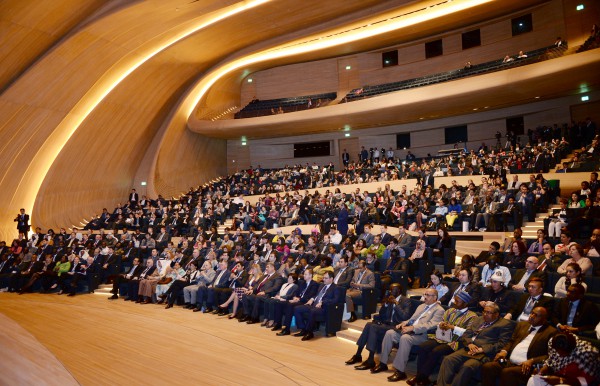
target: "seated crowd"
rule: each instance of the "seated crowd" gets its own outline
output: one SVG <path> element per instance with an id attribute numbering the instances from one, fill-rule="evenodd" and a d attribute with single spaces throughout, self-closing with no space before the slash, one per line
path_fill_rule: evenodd
<path id="1" fill-rule="evenodd" d="M 407 166 L 392 158 L 369 159 L 336 173 L 332 167 L 296 167 L 270 171 L 248 170 L 189 191 L 178 200 L 148 199 L 133 191 L 127 203 L 93 218 L 85 230 L 35 231 L 29 239 L 24 233 L 9 247 L 0 242 L 0 288 L 23 294 L 36 290 L 74 295 L 83 288 L 92 291 L 101 283 L 113 284 L 111 300 L 121 297 L 138 304 L 161 303 L 168 309 L 178 305 L 193 311 L 226 315 L 241 322 L 269 327 L 281 336 L 291 334 L 294 321 L 301 340 L 311 340 L 319 326 L 325 324 L 328 336 L 340 328 L 344 306 L 354 323 L 361 308 L 363 318 L 370 318 L 381 301 L 382 308 L 358 341 L 358 351 L 348 363 L 376 373 L 386 370 L 391 348 L 399 344 L 390 381 L 406 379 L 405 367 L 412 351 L 418 351 L 418 372 L 410 384 L 428 384 L 435 366 L 442 361 L 437 383 L 463 385 L 474 375 L 491 384 L 517 371 L 528 376 L 534 364 L 542 364 L 541 374 L 553 372 L 572 382 L 573 367 L 561 367 L 552 355 L 599 355 L 583 339 L 591 338 L 598 322 L 598 272 L 600 257 L 600 230 L 595 210 L 600 204 L 600 183 L 595 172 L 549 217 L 535 240 L 524 240 L 520 228 L 525 218 L 532 221 L 538 211 L 547 211 L 556 199 L 542 174 L 532 174 L 526 183 L 513 176 L 509 183 L 506 172 L 519 157 L 534 167 L 544 153 L 567 145 L 555 141 L 556 147 L 525 147 L 519 155 L 483 150 Z M 460 223 L 467 223 L 470 230 L 513 229 L 513 237 L 495 241 L 477 256 L 465 255 L 455 268 L 455 240 L 447 231 Z M 394 192 L 388 187 L 372 194 L 358 190 L 348 195 L 339 191 L 282 193 L 287 190 L 322 187 L 358 181 L 418 177 L 422 180 L 413 191 Z M 433 171 L 444 163 L 446 169 L 481 169 L 481 184 L 432 187 Z M 520 342 L 532 343 L 530 327 L 544 332 L 546 352 L 532 357 Z M 598 381 L 598 364 L 586 364 L 577 375 L 589 382 Z M 305 235 L 299 226 L 286 236 L 279 228 L 273 235 L 268 228 L 312 223 L 312 231 Z M 408 287 L 427 289 L 421 299 L 406 299 L 405 292 Z M 264 195 L 252 206 L 242 196 L 261 190 Z M 597 162 L 595 140 L 581 152 Z M 233 224 L 221 235 L 216 228 L 230 218 Z M 510 382 L 525 383 L 529 377 L 513 376 Z M 277 186 L 279 191 L 272 197 L 267 186 Z M 362 362 L 361 351 L 367 347 L 369 358 Z M 589 239 L 581 239 L 585 229 L 590 231 Z M 392 236 L 387 226 L 399 228 Z M 436 230 L 433 237 L 424 233 L 429 229 Z M 379 365 L 373 358 L 380 352 Z"/>

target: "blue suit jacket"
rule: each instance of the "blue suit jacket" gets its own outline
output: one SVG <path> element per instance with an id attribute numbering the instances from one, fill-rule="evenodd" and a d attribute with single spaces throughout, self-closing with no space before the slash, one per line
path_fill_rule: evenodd
<path id="1" fill-rule="evenodd" d="M 321 299 L 322 306 L 323 305 L 333 304 L 339 302 L 337 294 L 337 287 L 336 285 L 332 283 L 327 290 Z M 326 284 L 322 283 L 321 284 L 315 296 L 315 299 L 321 291 L 325 285 Z"/>

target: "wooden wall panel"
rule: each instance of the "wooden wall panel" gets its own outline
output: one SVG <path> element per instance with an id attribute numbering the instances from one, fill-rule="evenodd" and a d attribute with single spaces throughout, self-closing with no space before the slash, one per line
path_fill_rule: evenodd
<path id="1" fill-rule="evenodd" d="M 496 20 L 475 25 L 411 43 L 359 54 L 354 57 L 358 64 L 360 83 L 352 88 L 368 85 L 374 85 L 418 77 L 434 73 L 462 68 L 467 60 L 477 64 L 501 58 L 508 54 L 515 56 L 519 50 L 531 50 L 550 45 L 554 42 L 554 37 L 565 35 L 565 24 L 561 0 L 554 0 L 534 8 L 530 12 L 525 11 Z M 251 77 L 261 80 L 256 86 L 255 94 L 270 95 L 276 98 L 303 95 L 321 90 L 325 80 L 321 75 L 305 77 L 306 71 L 302 66 L 290 65 L 257 72 Z M 532 12 L 534 27 L 532 32 L 512 37 L 511 26 L 511 18 Z M 481 32 L 482 46 L 462 51 L 461 33 L 480 27 Z M 443 39 L 444 55 L 429 59 L 425 59 L 424 43 L 438 38 Z M 381 53 L 398 49 L 399 65 L 382 69 Z M 311 68 L 325 68 L 332 69 L 331 64 L 342 59 L 338 58 L 311 62 Z M 242 100 L 251 100 L 244 85 L 242 85 Z M 287 87 L 272 91 L 273 86 L 284 81 Z M 282 74 L 290 80 L 286 82 L 281 79 Z M 296 79 L 302 79 L 301 84 L 297 84 Z M 344 71 L 340 65 L 338 71 Z M 344 75 L 338 74 L 339 79 Z"/>
<path id="2" fill-rule="evenodd" d="M 256 97 L 263 100 L 330 92 L 336 92 L 338 84 L 337 80 L 338 76 L 337 60 L 332 59 L 325 61 L 319 61 L 295 64 L 282 67 L 277 67 L 267 71 L 258 72 L 252 75 L 253 81 L 249 90 L 254 90 Z M 244 106 L 253 96 L 246 93 L 244 89 L 248 85 L 245 82 L 242 87 L 244 98 L 241 99 Z"/>
<path id="3" fill-rule="evenodd" d="M 232 174 L 237 172 L 241 170 L 247 169 L 252 166 L 250 154 L 250 146 L 242 146 L 240 141 L 227 141 L 227 173 Z"/>
<path id="4" fill-rule="evenodd" d="M 7 83 L 13 80 L 38 58 L 48 50 L 72 28 L 106 3 L 101 0 L 63 0 L 43 1 L 21 0 L 5 0 L 0 3 L 0 55 L 0 90 L 7 86 Z"/>

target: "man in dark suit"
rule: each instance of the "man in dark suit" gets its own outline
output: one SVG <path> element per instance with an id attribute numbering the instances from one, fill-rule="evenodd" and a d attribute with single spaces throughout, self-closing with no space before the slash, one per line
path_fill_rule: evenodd
<path id="1" fill-rule="evenodd" d="M 303 271 L 304 282 L 300 283 L 297 293 L 299 295 L 294 297 L 287 302 L 279 302 L 275 303 L 275 325 L 272 330 L 275 331 L 282 329 L 283 330 L 277 333 L 278 336 L 290 335 L 290 326 L 292 318 L 294 314 L 294 309 L 299 306 L 306 304 L 308 301 L 316 296 L 319 288 L 319 283 L 313 280 L 313 270 L 309 268 Z"/>
<path id="2" fill-rule="evenodd" d="M 139 196 L 135 189 L 132 189 L 130 194 L 129 195 L 130 208 L 136 208 L 139 200 Z"/>
<path id="3" fill-rule="evenodd" d="M 402 294 L 402 286 L 398 283 L 393 283 L 390 288 L 390 292 L 389 296 L 384 298 L 378 314 L 374 316 L 373 321 L 366 324 L 357 342 L 358 348 L 356 354 L 349 360 L 345 362 L 348 365 L 359 363 L 361 364 L 354 367 L 358 370 L 366 370 L 375 367 L 375 354 L 381 350 L 381 344 L 386 331 L 392 328 L 403 321 L 408 319 L 412 314 L 412 304 L 409 298 Z M 369 352 L 369 356 L 367 360 L 362 363 L 362 350 L 366 347 Z"/>
<path id="4" fill-rule="evenodd" d="M 547 274 L 545 270 L 539 271 L 537 269 L 539 265 L 539 259 L 535 256 L 529 256 L 526 260 L 525 264 L 525 268 L 517 270 L 514 276 L 512 276 L 508 286 L 510 290 L 516 291 L 522 293 L 526 291 L 528 287 L 529 283 L 533 278 L 537 277 L 541 279 L 543 283 L 547 283 Z"/>
<path id="5" fill-rule="evenodd" d="M 501 386 L 518 386 L 526 383 L 532 372 L 534 365 L 543 363 L 548 354 L 548 342 L 557 330 L 548 324 L 548 311 L 543 307 L 537 307 L 532 310 L 528 321 L 522 321 L 517 324 L 509 343 L 505 346 L 495 355 L 494 360 L 483 365 L 482 370 L 482 386 L 496 386 L 498 379 Z"/>
<path id="6" fill-rule="evenodd" d="M 584 299 L 585 289 L 580 283 L 571 284 L 567 289 L 567 293 L 566 298 L 562 298 L 557 304 L 553 313 L 552 322 L 560 331 L 575 334 L 580 334 L 586 331 L 593 331 L 600 320 L 600 314 L 597 306 L 591 301 Z"/>
<path id="7" fill-rule="evenodd" d="M 475 319 L 471 326 L 464 333 L 459 341 L 462 348 L 444 358 L 441 365 L 436 385 L 443 386 L 451 385 L 456 386 L 463 386 L 469 384 L 473 375 L 478 371 L 483 363 L 493 359 L 500 349 L 504 347 L 509 341 L 513 330 L 511 322 L 505 319 L 500 318 L 498 305 L 490 302 L 484 309 L 482 316 Z"/>
<path id="8" fill-rule="evenodd" d="M 518 228 L 522 226 L 522 222 L 523 218 L 521 208 L 521 206 L 516 204 L 514 196 L 509 196 L 508 201 L 501 206 L 500 211 L 497 215 L 500 219 L 502 223 L 503 231 L 506 232 L 508 231 L 508 223 L 509 219 L 513 219 L 514 228 Z"/>
<path id="9" fill-rule="evenodd" d="M 355 235 L 359 235 L 363 234 L 365 225 L 369 222 L 368 213 L 363 209 L 362 205 L 357 204 L 355 207 L 356 214 L 355 216 L 358 220 L 357 224 L 355 228 Z"/>
<path id="10" fill-rule="evenodd" d="M 17 224 L 17 228 L 19 233 L 19 235 L 23 235 L 24 239 L 28 241 L 28 233 L 30 229 L 29 220 L 29 215 L 25 213 L 25 209 L 21 208 L 19 213 L 14 220 Z"/>
<path id="11" fill-rule="evenodd" d="M 381 231 L 380 235 L 381 243 L 382 244 L 387 247 L 392 239 L 392 236 L 389 232 L 388 234 L 387 225 L 384 224 L 380 226 L 380 231 Z"/>
<path id="12" fill-rule="evenodd" d="M 515 199 L 516 203 L 520 204 L 521 208 L 521 212 L 524 220 L 525 216 L 526 214 L 529 221 L 534 221 L 535 214 L 533 209 L 534 197 L 529 188 L 527 184 L 522 184 L 518 193 L 516 194 Z"/>
<path id="13" fill-rule="evenodd" d="M 472 297 L 467 307 L 475 307 L 479 301 L 481 290 L 481 288 L 478 283 L 473 283 L 472 281 L 473 277 L 472 270 L 463 269 L 459 271 L 458 276 L 459 282 L 457 286 L 454 291 L 448 291 L 440 300 L 441 306 L 452 306 L 455 297 L 459 292 L 464 291 L 468 293 Z"/>
<path id="14" fill-rule="evenodd" d="M 502 262 L 502 255 L 500 251 L 500 245 L 497 241 L 493 241 L 490 245 L 487 251 L 483 251 L 479 254 L 475 260 L 478 266 L 484 267 L 490 258 L 495 257 L 497 262 Z"/>
<path id="15" fill-rule="evenodd" d="M 342 161 L 344 166 L 347 167 L 350 161 L 350 156 L 346 149 L 344 149 L 342 155 Z"/>
<path id="16" fill-rule="evenodd" d="M 334 271 L 334 284 L 340 287 L 348 288 L 353 277 L 353 270 L 348 267 L 348 258 L 345 256 L 341 256 L 338 262 L 338 267 Z"/>
<path id="17" fill-rule="evenodd" d="M 528 293 L 523 294 L 512 309 L 503 317 L 506 319 L 520 321 L 526 321 L 534 307 L 544 307 L 547 309 L 552 309 L 553 301 L 552 297 L 543 295 L 544 289 L 544 284 L 540 278 L 533 278 L 529 281 L 528 288 Z"/>
<path id="18" fill-rule="evenodd" d="M 110 276 L 115 274 L 114 270 L 114 265 L 117 261 L 114 252 L 113 248 L 109 247 L 107 255 L 100 255 L 101 260 L 99 263 L 99 271 L 102 283 L 106 282 Z"/>
<path id="19" fill-rule="evenodd" d="M 315 319 L 323 315 L 327 306 L 338 302 L 337 295 L 337 286 L 333 282 L 333 273 L 326 271 L 323 276 L 323 282 L 320 286 L 316 296 L 308 300 L 306 304 L 295 308 L 294 313 L 295 318 L 299 331 L 294 336 L 302 337 L 302 340 L 311 340 L 314 336 L 313 332 L 315 323 Z"/>
<path id="20" fill-rule="evenodd" d="M 269 298 L 277 294 L 277 293 L 283 284 L 284 280 L 277 272 L 273 263 L 270 262 L 266 264 L 266 274 L 261 282 L 257 285 L 255 293 L 248 295 L 243 298 L 243 302 L 244 312 L 247 317 L 246 319 L 247 324 L 259 323 L 259 319 L 264 303 L 264 299 Z"/>
<path id="21" fill-rule="evenodd" d="M 134 278 L 138 278 L 141 273 L 144 269 L 140 264 L 139 258 L 134 258 L 132 268 L 126 273 L 115 275 L 109 276 L 109 280 L 111 280 L 113 285 L 111 292 L 113 295 L 108 299 L 113 300 L 118 299 L 119 289 L 120 285 L 128 283 L 130 280 L 134 280 Z M 135 300 L 133 299 L 125 299 L 128 300 Z"/>

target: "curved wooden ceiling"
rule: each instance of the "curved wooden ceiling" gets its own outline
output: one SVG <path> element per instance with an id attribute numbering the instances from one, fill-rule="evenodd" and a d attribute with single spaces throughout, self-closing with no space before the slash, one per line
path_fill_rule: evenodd
<path id="1" fill-rule="evenodd" d="M 187 190 L 189 182 L 207 180 L 225 172 L 226 141 L 194 133 L 187 129 L 187 120 L 195 105 L 189 106 L 194 86 L 213 70 L 235 59 L 289 42 L 344 28 L 406 8 L 427 5 L 435 1 L 375 0 L 284 1 L 280 0 L 169 0 L 131 1 L 55 0 L 48 2 L 10 0 L 0 3 L 0 21 L 6 40 L 0 47 L 2 61 L 0 107 L 0 159 L 5 166 L 0 173 L 0 240 L 16 235 L 12 219 L 21 206 L 31 212 L 33 224 L 46 228 L 78 223 L 81 218 L 89 217 L 103 207 L 125 199 L 134 182 L 148 181 L 147 192 L 153 195 L 159 192 L 169 196 Z M 330 49 L 258 64 L 243 70 L 254 71 L 286 63 L 330 57 L 380 47 L 480 21 L 538 4 L 544 0 L 495 0 L 462 14 L 396 32 Z M 240 72 L 223 77 L 199 103 L 206 104 L 238 99 Z"/>

